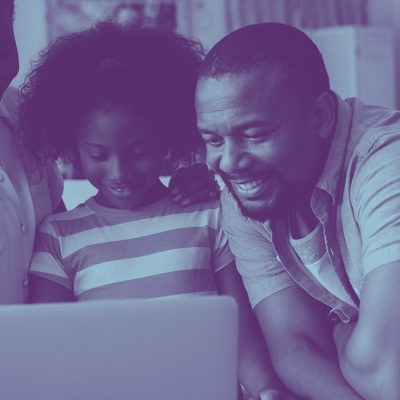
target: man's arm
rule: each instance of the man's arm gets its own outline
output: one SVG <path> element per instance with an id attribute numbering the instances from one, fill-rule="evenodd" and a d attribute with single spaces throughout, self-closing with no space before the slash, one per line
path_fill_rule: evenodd
<path id="1" fill-rule="evenodd" d="M 291 278 L 276 257 L 276 252 L 272 245 L 270 232 L 262 224 L 256 223 L 242 216 L 239 208 L 228 191 L 224 190 L 221 197 L 223 216 L 223 227 L 229 239 L 229 246 L 236 259 L 237 269 L 241 275 L 250 300 L 267 343 L 273 365 L 278 376 L 285 386 L 293 393 L 311 400 L 348 399 L 360 399 L 343 378 L 337 361 L 336 352 L 332 337 L 332 331 L 326 319 L 327 310 L 299 287 Z"/>
<path id="2" fill-rule="evenodd" d="M 360 296 L 359 320 L 352 326 L 346 327 L 340 325 L 336 327 L 334 336 L 338 350 L 340 366 L 345 377 L 354 388 L 367 400 L 400 400 L 400 317 L 398 309 L 400 302 L 399 284 L 400 280 L 400 129 L 392 127 L 384 134 L 378 135 L 374 142 L 371 138 L 375 132 L 365 134 L 368 139 L 359 149 L 359 155 L 351 184 L 351 200 L 362 243 L 360 265 L 365 277 Z"/>
<path id="3" fill-rule="evenodd" d="M 400 263 L 390 263 L 378 268 L 367 275 L 361 296 L 359 319 L 356 324 L 349 326 L 338 325 L 335 329 L 334 339 L 338 349 L 340 367 L 345 377 L 354 388 L 367 400 L 400 400 L 400 319 L 399 315 L 400 295 L 399 285 L 400 281 Z"/>
<path id="4" fill-rule="evenodd" d="M 276 389 L 280 396 L 276 395 L 276 400 L 288 400 L 293 398 L 283 394 L 283 386 L 277 377 L 274 371 L 262 336 L 254 314 L 252 311 L 240 276 L 236 269 L 235 263 L 231 263 L 217 272 L 216 277 L 219 293 L 229 295 L 235 298 L 238 305 L 239 315 L 239 379 L 254 399 L 258 399 L 261 392 L 268 389 Z"/>
<path id="5" fill-rule="evenodd" d="M 331 399 L 352 400 L 361 399 L 344 379 L 339 367 L 330 327 L 325 317 L 326 313 L 325 307 L 313 299 L 299 287 L 293 286 L 277 292 L 256 305 L 255 311 L 269 349 L 273 364 L 279 377 L 286 386 L 294 393 L 311 400 L 327 400 Z"/>

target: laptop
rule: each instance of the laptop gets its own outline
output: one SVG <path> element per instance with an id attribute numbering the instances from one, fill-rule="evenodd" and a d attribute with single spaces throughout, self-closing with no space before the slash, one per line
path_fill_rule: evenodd
<path id="1" fill-rule="evenodd" d="M 236 399 L 237 355 L 238 327 L 236 303 L 232 298 L 223 296 L 183 296 L 159 299 L 135 300 L 92 301 L 77 303 L 0 306 L 0 399 L 11 400 L 229 400 Z"/>

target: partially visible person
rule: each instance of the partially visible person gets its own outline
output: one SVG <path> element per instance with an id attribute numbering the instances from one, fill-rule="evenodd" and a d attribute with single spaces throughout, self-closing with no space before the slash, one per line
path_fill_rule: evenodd
<path id="1" fill-rule="evenodd" d="M 19 68 L 18 55 L 13 30 L 14 2 L 10 0 L 0 0 L 0 7 L 0 181 L 0 304 L 13 303 L 21 303 L 27 298 L 28 280 L 28 271 L 33 249 L 35 230 L 44 217 L 62 207 L 61 195 L 63 186 L 61 176 L 54 162 L 50 160 L 44 163 L 40 163 L 25 149 L 19 128 L 18 119 L 18 109 L 19 101 L 17 91 L 9 86 Z"/>
<path id="2" fill-rule="evenodd" d="M 228 294 L 234 296 L 239 306 L 240 338 L 240 380 L 253 396 L 257 396 L 265 389 L 280 386 L 269 363 L 265 346 L 258 336 L 257 323 L 251 311 L 246 294 L 220 223 L 219 201 L 215 200 L 185 207 L 173 201 L 160 179 L 164 159 L 167 155 L 179 162 L 191 163 L 200 145 L 197 133 L 194 100 L 198 66 L 202 58 L 199 45 L 171 32 L 117 25 L 109 22 L 103 22 L 86 31 L 61 38 L 48 48 L 24 85 L 21 120 L 32 150 L 45 159 L 67 158 L 79 161 L 83 174 L 98 190 L 96 195 L 72 210 L 47 217 L 38 230 L 35 250 L 30 269 L 30 298 L 32 302 L 64 301 L 125 298 L 148 298 L 194 294 Z"/>
<path id="3" fill-rule="evenodd" d="M 228 35 L 210 50 L 203 65 L 197 90 L 197 110 L 199 130 L 207 144 L 208 162 L 225 180 L 226 188 L 222 196 L 223 224 L 251 302 L 265 336 L 276 371 L 285 384 L 295 393 L 311 399 L 400 399 L 400 317 L 397 306 L 400 302 L 398 283 L 400 279 L 400 112 L 366 105 L 357 99 L 342 99 L 330 89 L 329 80 L 322 57 L 314 43 L 301 31 L 288 25 L 269 23 L 245 27 Z M 335 325 L 333 339 L 327 316 Z"/>
<path id="4" fill-rule="evenodd" d="M 0 66 L 0 98 L 2 97 L 5 91 L 9 86 L 13 78 L 17 75 L 19 68 L 19 61 L 14 34 L 13 25 L 15 7 L 14 0 L 2 0 L 0 3 L 0 39 L 1 37 L 0 46 L 1 61 Z"/>

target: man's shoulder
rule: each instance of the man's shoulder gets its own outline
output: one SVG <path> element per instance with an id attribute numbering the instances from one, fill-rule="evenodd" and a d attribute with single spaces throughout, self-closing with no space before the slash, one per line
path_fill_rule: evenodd
<path id="1" fill-rule="evenodd" d="M 353 156 L 363 156 L 374 146 L 376 142 L 383 140 L 389 135 L 400 136 L 400 111 L 383 107 L 364 104 L 360 99 L 347 99 L 346 101 L 351 105 L 353 112 L 351 131 L 348 148 Z"/>
<path id="2" fill-rule="evenodd" d="M 259 221 L 249 217 L 243 214 L 239 205 L 237 201 L 227 187 L 225 187 L 221 194 L 222 222 L 222 226 L 224 230 L 228 233 L 238 233 L 240 232 L 248 234 L 253 234 L 258 231 L 264 232 L 269 230 L 268 226 Z"/>
<path id="3" fill-rule="evenodd" d="M 244 217 L 236 200 L 231 193 L 227 187 L 224 187 L 224 188 L 221 193 L 221 197 L 220 198 L 222 211 L 225 218 L 232 218 L 239 221 L 246 221 L 246 217 Z"/>

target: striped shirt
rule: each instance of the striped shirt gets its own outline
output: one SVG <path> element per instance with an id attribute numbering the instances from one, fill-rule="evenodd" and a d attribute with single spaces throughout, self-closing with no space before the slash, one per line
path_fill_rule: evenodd
<path id="1" fill-rule="evenodd" d="M 221 229 L 219 202 L 213 201 L 185 207 L 173 202 L 168 196 L 150 205 L 132 210 L 113 209 L 100 206 L 93 197 L 72 210 L 63 213 L 52 215 L 45 219 L 38 232 L 35 247 L 35 251 L 29 272 L 62 285 L 72 291 L 77 300 L 116 298 L 137 298 L 158 297 L 194 293 L 216 293 L 215 273 L 234 261 L 226 237 Z"/>

